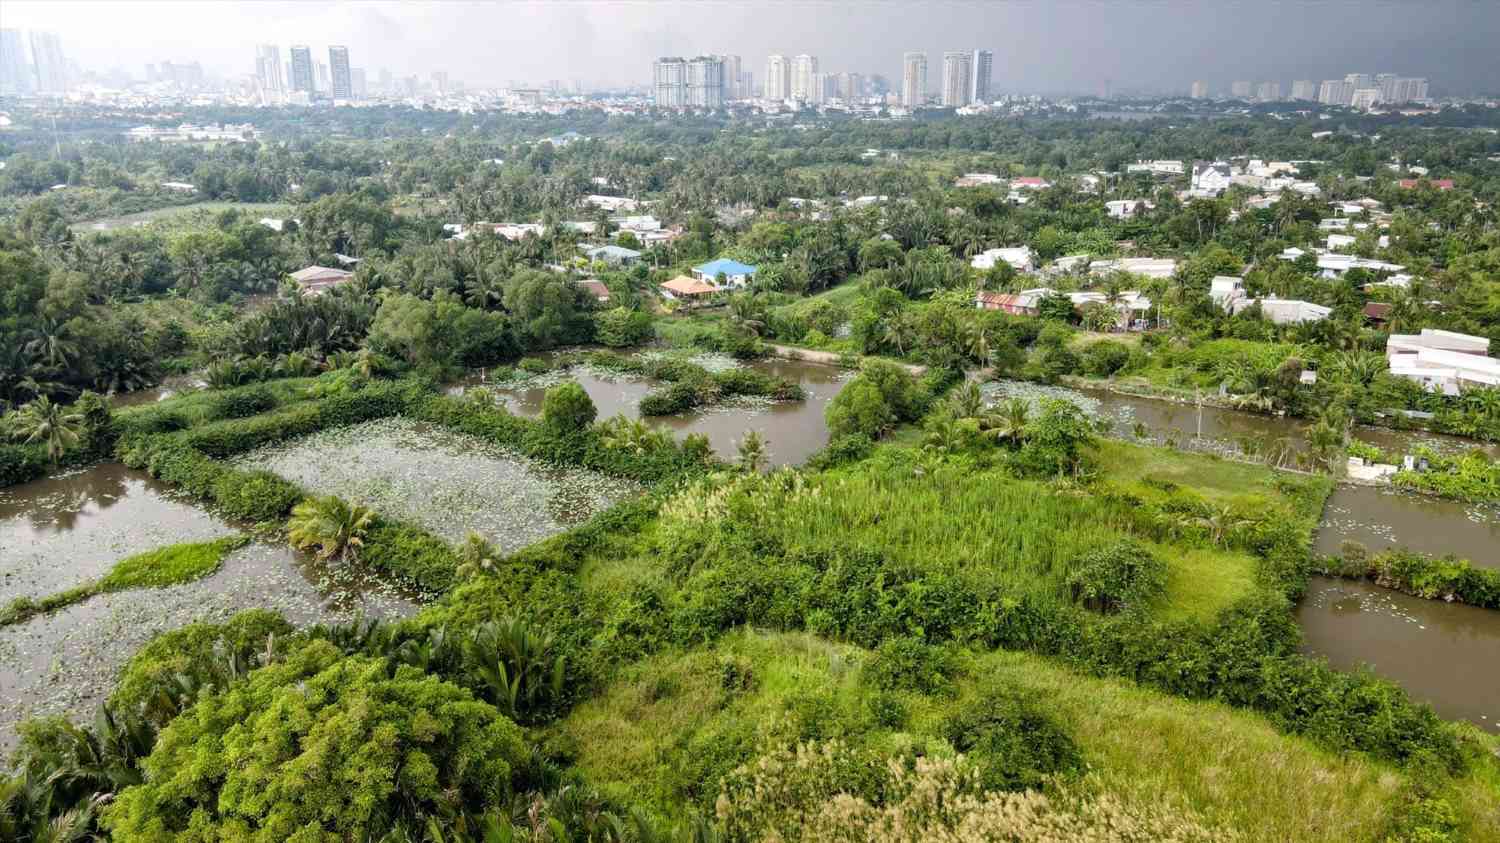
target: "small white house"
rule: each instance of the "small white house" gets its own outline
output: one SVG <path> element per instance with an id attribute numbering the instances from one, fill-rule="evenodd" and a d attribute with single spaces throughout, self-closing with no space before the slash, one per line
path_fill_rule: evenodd
<path id="1" fill-rule="evenodd" d="M 1177 267 L 1175 259 L 1167 258 L 1122 258 L 1110 260 L 1096 260 L 1090 263 L 1090 273 L 1097 274 L 1120 271 L 1152 278 L 1164 279 L 1172 277 Z"/>
<path id="2" fill-rule="evenodd" d="M 1273 296 L 1261 298 L 1242 298 L 1231 301 L 1232 312 L 1237 314 L 1258 304 L 1263 317 L 1274 324 L 1283 325 L 1321 321 L 1329 316 L 1331 308 L 1302 300 L 1288 299 L 1279 299 Z"/>
<path id="3" fill-rule="evenodd" d="M 1191 188 L 1194 193 L 1201 195 L 1217 195 L 1227 189 L 1232 182 L 1232 173 L 1230 165 L 1223 161 L 1210 162 L 1200 161 L 1194 163 L 1191 184 Z"/>
<path id="4" fill-rule="evenodd" d="M 1326 248 L 1331 252 L 1341 251 L 1353 247 L 1356 241 L 1356 237 L 1352 235 L 1334 233 L 1327 236 L 1326 244 Z"/>
<path id="5" fill-rule="evenodd" d="M 990 249 L 982 253 L 974 256 L 970 261 L 973 268 L 986 271 L 992 269 L 1000 262 L 1009 263 L 1017 272 L 1031 272 L 1035 266 L 1035 254 L 1028 246 Z"/>
<path id="6" fill-rule="evenodd" d="M 1211 280 L 1210 291 L 1210 298 L 1217 305 L 1227 310 L 1231 308 L 1232 302 L 1238 299 L 1243 298 L 1245 294 L 1243 278 L 1231 276 L 1216 276 Z"/>
<path id="7" fill-rule="evenodd" d="M 1109 216 L 1116 219 L 1130 219 L 1140 212 L 1154 209 L 1154 203 L 1143 199 L 1131 199 L 1127 200 L 1113 200 L 1105 203 Z"/>

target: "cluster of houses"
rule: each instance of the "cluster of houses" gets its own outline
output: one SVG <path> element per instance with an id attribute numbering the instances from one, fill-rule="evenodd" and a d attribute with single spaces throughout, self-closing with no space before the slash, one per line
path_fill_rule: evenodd
<path id="1" fill-rule="evenodd" d="M 711 299 L 718 294 L 745 287 L 757 273 L 757 267 L 727 258 L 721 258 L 693 267 L 691 275 L 680 275 L 660 285 L 659 289 L 665 298 L 687 304 L 700 303 Z"/>
<path id="2" fill-rule="evenodd" d="M 1026 204 L 1030 198 L 1027 194 L 1034 191 L 1045 190 L 1053 185 L 1042 177 L 1020 177 L 1008 179 L 992 173 L 968 173 L 955 180 L 955 186 L 959 188 L 989 186 L 1008 189 L 1007 199 L 1014 204 Z"/>
<path id="3" fill-rule="evenodd" d="M 1463 389 L 1475 387 L 1500 387 L 1500 360 L 1488 356 L 1490 342 L 1487 338 L 1434 329 L 1423 329 L 1417 334 L 1392 334 L 1387 341 L 1386 356 L 1391 374 L 1418 382 L 1427 390 L 1448 395 L 1458 395 Z"/>

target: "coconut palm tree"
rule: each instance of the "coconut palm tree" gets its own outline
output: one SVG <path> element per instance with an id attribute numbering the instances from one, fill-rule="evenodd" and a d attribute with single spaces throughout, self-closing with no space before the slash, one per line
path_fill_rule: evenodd
<path id="1" fill-rule="evenodd" d="M 355 557 L 374 521 L 374 513 L 365 507 L 348 503 L 335 496 L 304 499 L 294 509 L 288 523 L 288 537 L 292 545 L 301 550 L 314 550 L 319 559 L 338 558 L 342 563 Z"/>
<path id="2" fill-rule="evenodd" d="M 80 440 L 84 421 L 82 414 L 73 412 L 43 396 L 23 406 L 10 423 L 12 437 L 28 444 L 44 444 L 50 460 L 56 465 L 69 447 L 76 446 Z"/>
<path id="3" fill-rule="evenodd" d="M 981 388 L 977 382 L 967 381 L 953 393 L 949 400 L 955 418 L 977 418 L 981 416 L 986 408 Z"/>
<path id="4" fill-rule="evenodd" d="M 981 420 L 981 428 L 989 435 L 999 440 L 1018 444 L 1025 440 L 1030 413 L 1030 406 L 1024 398 L 1011 398 L 999 406 L 997 412 L 987 416 Z"/>
<path id="5" fill-rule="evenodd" d="M 473 579 L 479 576 L 495 572 L 499 555 L 491 544 L 475 531 L 470 531 L 458 551 L 460 563 L 456 570 L 458 577 L 463 580 Z"/>

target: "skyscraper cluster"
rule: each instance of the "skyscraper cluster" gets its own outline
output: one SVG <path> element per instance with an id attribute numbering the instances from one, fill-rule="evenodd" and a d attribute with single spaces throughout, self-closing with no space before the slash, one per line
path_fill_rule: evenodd
<path id="1" fill-rule="evenodd" d="M 69 68 L 60 39 L 55 33 L 32 31 L 24 35 L 20 29 L 0 29 L 0 94 L 26 94 L 30 93 L 57 94 L 66 93 L 69 88 Z"/>
<path id="2" fill-rule="evenodd" d="M 1378 104 L 1401 104 L 1428 99 L 1428 82 L 1426 78 L 1403 77 L 1388 73 L 1374 75 L 1362 73 L 1350 73 L 1340 80 L 1324 80 L 1318 88 L 1317 102 L 1330 105 L 1345 105 L 1363 108 L 1368 108 Z"/>
<path id="3" fill-rule="evenodd" d="M 744 91 L 748 83 L 740 69 L 742 65 L 740 56 L 714 55 L 702 55 L 687 59 L 680 57 L 662 57 L 655 62 L 653 68 L 653 83 L 654 101 L 657 106 L 672 108 L 720 108 L 728 101 L 744 96 Z"/>
<path id="4" fill-rule="evenodd" d="M 1292 82 L 1288 98 L 1294 101 L 1317 102 L 1330 105 L 1351 105 L 1365 108 L 1378 103 L 1395 104 L 1424 100 L 1429 96 L 1427 79 L 1403 77 L 1392 74 L 1380 74 L 1376 75 L 1353 73 L 1341 79 L 1325 80 L 1320 83 L 1312 80 L 1299 80 Z M 1274 81 L 1235 81 L 1230 84 L 1229 93 L 1232 98 L 1267 102 L 1283 100 L 1282 83 Z M 1190 94 L 1192 98 L 1202 99 L 1210 97 L 1209 85 L 1203 81 L 1196 81 L 1191 84 Z"/>
<path id="5" fill-rule="evenodd" d="M 320 98 L 346 102 L 366 96 L 365 70 L 351 66 L 348 47 L 334 44 L 328 48 L 328 64 L 315 60 L 312 48 L 306 45 L 294 45 L 290 47 L 288 63 L 283 64 L 280 47 L 273 45 L 259 45 L 255 53 L 255 80 L 262 102 L 272 104 L 299 100 L 307 103 Z"/>
<path id="6" fill-rule="evenodd" d="M 946 107 L 961 107 L 976 103 L 988 102 L 992 97 L 993 52 L 984 48 L 971 51 L 948 51 L 943 54 L 942 85 L 939 93 L 941 104 Z M 903 54 L 903 77 L 900 102 L 907 107 L 925 106 L 928 93 L 927 81 L 928 65 L 926 52 L 913 51 Z"/>

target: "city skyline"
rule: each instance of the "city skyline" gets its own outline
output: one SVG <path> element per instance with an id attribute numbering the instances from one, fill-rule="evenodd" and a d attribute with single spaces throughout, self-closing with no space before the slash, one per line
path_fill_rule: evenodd
<path id="1" fill-rule="evenodd" d="M 824 66 L 900 78 L 903 52 L 923 51 L 939 62 L 943 53 L 973 43 L 1006 44 L 991 68 L 991 93 L 1073 93 L 1098 91 L 1107 79 L 1116 92 L 1185 90 L 1189 80 L 1201 79 L 1217 90 L 1244 79 L 1292 80 L 1334 79 L 1347 67 L 1397 67 L 1447 92 L 1491 91 L 1498 85 L 1485 34 L 1500 24 L 1500 8 L 1450 2 L 1424 5 L 1420 13 L 1394 6 L 1381 15 L 1360 14 L 1344 3 L 1305 7 L 1295 28 L 1231 4 L 1155 7 L 1062 3 L 1048 5 L 940 3 L 917 10 L 891 4 L 783 4 L 777 7 L 788 25 L 772 27 L 764 20 L 763 5 L 746 3 L 390 4 L 223 3 L 206 7 L 185 4 L 57 4 L 7 0 L 6 28 L 58 33 L 69 59 L 92 71 L 119 68 L 138 78 L 144 66 L 165 56 L 202 62 L 207 73 L 224 79 L 255 75 L 246 58 L 261 44 L 313 43 L 348 46 L 355 55 L 378 56 L 398 77 L 441 70 L 480 86 L 501 87 L 511 80 L 584 79 L 592 88 L 648 85 L 650 62 L 661 56 L 721 53 L 750 57 L 774 55 L 780 45 L 799 45 L 798 54 L 817 55 Z M 1199 38 L 1205 27 L 1236 33 L 1229 41 Z M 1142 42 L 1171 48 L 1140 51 Z"/>

